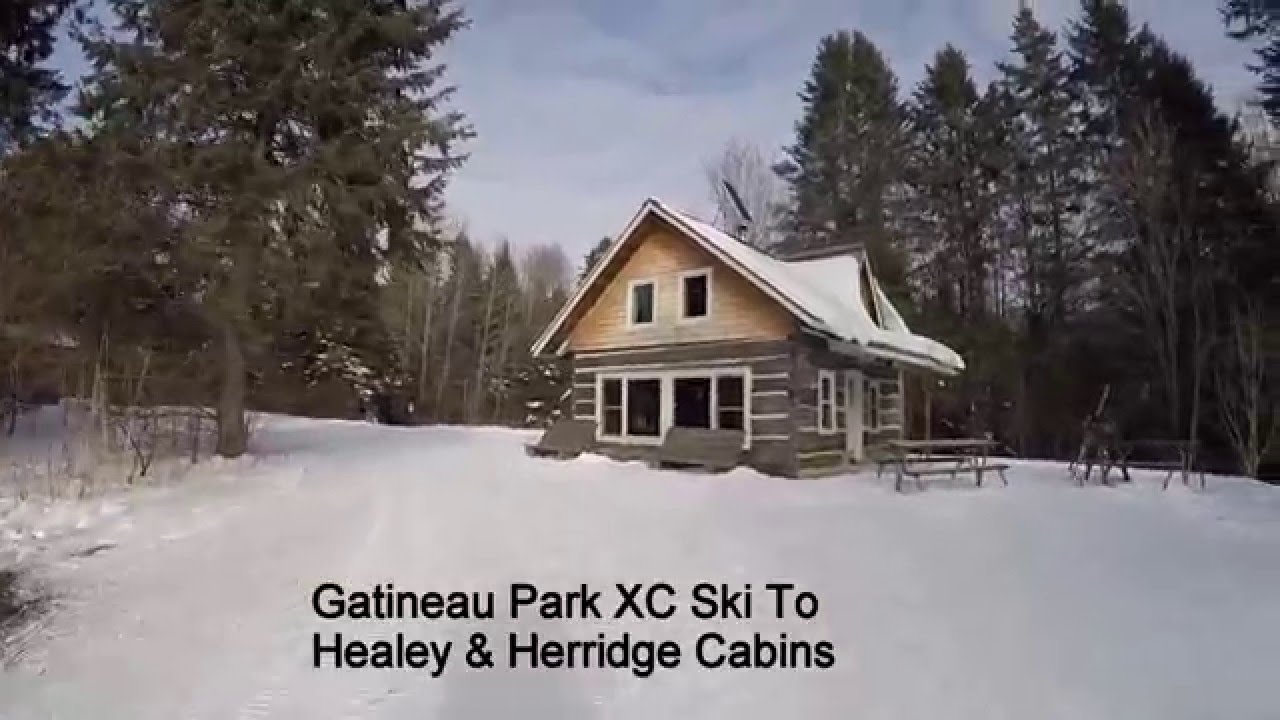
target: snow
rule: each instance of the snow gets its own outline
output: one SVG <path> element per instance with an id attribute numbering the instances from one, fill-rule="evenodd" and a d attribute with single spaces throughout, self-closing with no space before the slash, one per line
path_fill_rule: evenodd
<path id="1" fill-rule="evenodd" d="M 1159 489 L 1160 474 L 1140 472 L 1135 485 L 1077 488 L 1057 463 L 1015 462 L 1007 488 L 937 484 L 902 496 L 872 473 L 803 481 L 768 478 L 743 468 L 718 477 L 658 470 L 590 455 L 568 462 L 528 458 L 521 449 L 532 433 L 494 428 L 409 428 L 273 417 L 257 432 L 253 457 L 202 464 L 185 482 L 57 505 L 59 518 L 42 529 L 40 506 L 19 506 L 0 518 L 0 559 L 22 555 L 21 569 L 54 597 L 52 613 L 18 634 L 20 655 L 0 676 L 0 717 L 189 718 L 437 717 L 628 718 L 682 717 L 1037 718 L 1274 718 L 1280 716 L 1273 676 L 1280 657 L 1280 490 L 1242 479 L 1210 477 L 1207 490 Z M 362 589 L 389 582 L 412 591 L 494 590 L 501 599 L 513 581 L 562 589 L 661 580 L 683 589 L 700 580 L 734 585 L 789 581 L 816 594 L 821 607 L 815 619 L 699 621 L 683 613 L 668 621 L 492 621 L 319 620 L 311 610 L 311 591 L 324 581 Z M 564 639 L 593 639 L 598 631 L 682 642 L 687 657 L 681 667 L 641 679 L 626 670 L 473 670 L 452 666 L 436 680 L 423 670 L 316 670 L 310 667 L 312 632 L 455 640 L 452 663 L 460 663 L 471 630 L 537 632 Z M 707 670 L 692 661 L 692 640 L 710 628 L 739 638 L 760 634 L 834 643 L 836 665 L 828 670 Z M 24 517 L 21 537 L 7 537 L 15 512 Z"/>
<path id="2" fill-rule="evenodd" d="M 659 210 L 673 216 L 698 236 L 787 298 L 812 317 L 817 328 L 852 343 L 866 347 L 874 355 L 876 345 L 926 357 L 941 371 L 954 374 L 965 366 L 959 355 L 939 342 L 910 332 L 902 318 L 877 284 L 873 285 L 878 305 L 886 310 L 886 327 L 877 326 L 868 313 L 859 282 L 861 259 L 848 255 L 811 260 L 786 262 L 771 257 L 741 242 L 693 216 L 655 199 L 651 200 Z"/>

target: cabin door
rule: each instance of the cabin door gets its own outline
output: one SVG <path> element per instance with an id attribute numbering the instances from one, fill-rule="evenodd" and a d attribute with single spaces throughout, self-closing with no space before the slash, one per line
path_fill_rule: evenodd
<path id="1" fill-rule="evenodd" d="M 847 370 L 843 373 L 844 393 L 847 405 L 845 414 L 846 450 L 848 461 L 852 463 L 861 462 L 864 458 L 864 430 L 863 423 L 864 383 L 863 374 L 856 370 Z"/>

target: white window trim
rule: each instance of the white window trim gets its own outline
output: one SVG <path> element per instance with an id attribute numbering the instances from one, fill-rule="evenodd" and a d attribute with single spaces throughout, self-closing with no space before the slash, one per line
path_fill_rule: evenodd
<path id="1" fill-rule="evenodd" d="M 596 419 L 597 425 L 596 439 L 625 444 L 648 445 L 656 445 L 661 444 L 665 429 L 665 410 L 662 403 L 667 383 L 660 374 L 638 372 L 636 373 L 597 375 Z M 659 432 L 658 436 L 633 435 L 629 433 L 629 398 L 628 383 L 633 380 L 659 380 Z M 620 380 L 621 403 L 620 434 L 606 434 L 604 430 L 604 396 L 603 385 L 606 380 Z"/>
<path id="2" fill-rule="evenodd" d="M 678 378 L 711 378 L 711 407 L 713 427 L 718 426 L 718 378 L 722 376 L 734 376 L 743 378 L 743 419 L 744 449 L 750 449 L 752 437 L 752 374 L 750 366 L 712 367 L 683 368 L 659 371 L 645 370 L 605 372 L 596 374 L 596 436 L 598 440 L 622 444 L 643 445 L 660 445 L 669 429 L 674 426 L 674 381 Z M 628 403 L 627 382 L 633 379 L 658 379 L 660 383 L 660 433 L 657 437 L 627 435 Z M 622 380 L 622 418 L 620 435 L 608 435 L 604 433 L 604 398 L 603 383 L 607 380 Z"/>
<path id="3" fill-rule="evenodd" d="M 690 324 L 706 322 L 712 317 L 713 307 L 713 280 L 711 267 L 704 267 L 679 273 L 678 280 L 678 323 L 683 324 Z M 685 315 L 686 306 L 685 291 L 685 282 L 687 278 L 706 276 L 706 312 L 703 316 L 690 317 Z"/>
<path id="4" fill-rule="evenodd" d="M 816 389 L 817 397 L 816 411 L 817 415 L 817 424 L 820 434 L 826 435 L 837 434 L 840 430 L 838 424 L 835 406 L 837 373 L 832 370 L 819 370 Z M 829 423 L 824 420 L 823 406 L 830 408 L 828 415 L 830 419 Z M 830 389 L 830 397 L 823 398 L 823 390 L 824 386 Z"/>
<path id="5" fill-rule="evenodd" d="M 658 315 L 658 296 L 656 279 L 650 278 L 632 279 L 628 284 L 626 304 L 627 328 L 645 328 L 653 326 L 656 322 Z M 647 322 L 636 322 L 634 302 L 636 287 L 647 284 L 652 286 L 652 296 L 651 319 Z"/>

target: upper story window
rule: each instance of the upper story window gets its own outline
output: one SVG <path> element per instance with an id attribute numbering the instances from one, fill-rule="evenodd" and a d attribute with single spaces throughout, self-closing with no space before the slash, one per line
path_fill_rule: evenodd
<path id="1" fill-rule="evenodd" d="M 655 312 L 655 283 L 650 280 L 632 282 L 629 289 L 628 310 L 628 323 L 633 326 L 642 325 L 649 325 L 654 322 Z"/>
<path id="2" fill-rule="evenodd" d="M 681 319 L 689 320 L 707 317 L 710 313 L 710 269 L 704 269 L 682 274 L 681 279 Z"/>

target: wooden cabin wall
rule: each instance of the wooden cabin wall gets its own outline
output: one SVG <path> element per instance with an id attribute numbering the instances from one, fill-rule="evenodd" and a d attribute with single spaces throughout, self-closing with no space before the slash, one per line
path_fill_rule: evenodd
<path id="1" fill-rule="evenodd" d="M 843 466 L 846 462 L 845 452 L 847 444 L 846 432 L 842 429 L 836 433 L 825 434 L 819 431 L 819 410 L 818 397 L 819 371 L 856 369 L 881 383 L 881 415 L 885 426 L 868 434 L 864 451 L 868 456 L 874 456 L 878 448 L 888 441 L 902 437 L 902 429 L 889 426 L 887 420 L 891 417 L 900 418 L 898 406 L 901 391 L 899 371 L 890 365 L 876 361 L 861 361 L 834 353 L 816 341 L 808 340 L 797 345 L 796 359 L 791 380 L 792 412 L 792 423 L 795 428 L 797 466 L 801 474 Z"/>

